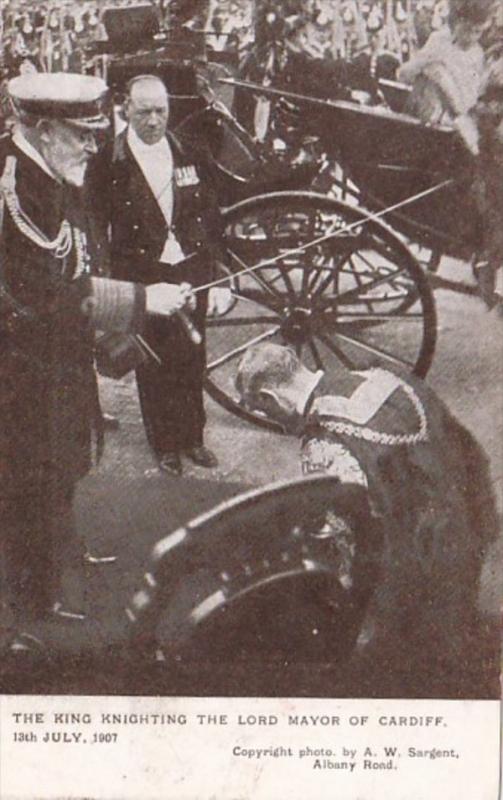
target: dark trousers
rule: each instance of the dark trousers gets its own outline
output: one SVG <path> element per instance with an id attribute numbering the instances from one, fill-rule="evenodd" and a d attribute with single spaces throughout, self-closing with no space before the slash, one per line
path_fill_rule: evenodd
<path id="1" fill-rule="evenodd" d="M 203 292 L 198 295 L 196 311 L 191 315 L 191 320 L 203 337 L 202 345 L 194 345 L 179 318 L 166 319 L 154 318 L 148 321 L 145 337 L 151 347 L 162 360 L 162 366 L 151 359 L 137 370 L 137 382 L 142 413 L 149 443 L 157 457 L 168 451 L 182 451 L 202 444 L 206 419 L 203 396 L 203 386 L 206 358 L 204 332 L 207 303 L 207 293 Z"/>
<path id="2" fill-rule="evenodd" d="M 58 601 L 63 600 L 63 570 L 69 570 L 73 582 L 82 570 L 83 545 L 75 535 L 73 507 L 74 486 L 63 479 L 58 481 L 43 481 L 33 487 L 26 487 L 25 491 L 2 497 L 0 504 L 3 584 L 4 601 L 14 619 L 39 619 Z M 78 594 L 83 587 L 72 584 L 72 594 Z"/>

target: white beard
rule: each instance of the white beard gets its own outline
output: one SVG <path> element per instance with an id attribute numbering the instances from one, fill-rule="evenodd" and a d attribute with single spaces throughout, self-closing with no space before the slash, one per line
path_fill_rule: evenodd
<path id="1" fill-rule="evenodd" d="M 79 188 L 83 186 L 85 179 L 86 172 L 87 168 L 87 161 L 86 163 L 73 166 L 68 168 L 64 173 L 62 177 L 69 184 Z"/>

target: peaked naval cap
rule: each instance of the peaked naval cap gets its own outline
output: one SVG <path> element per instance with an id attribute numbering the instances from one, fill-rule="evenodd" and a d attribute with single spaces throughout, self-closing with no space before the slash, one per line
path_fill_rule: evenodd
<path id="1" fill-rule="evenodd" d="M 40 118 L 61 120 L 86 129 L 106 129 L 109 125 L 109 121 L 103 110 L 108 90 L 106 83 L 99 77 L 68 73 L 35 73 L 37 74 L 22 75 L 10 80 L 8 84 L 8 92 L 15 109 L 20 115 L 25 114 Z"/>

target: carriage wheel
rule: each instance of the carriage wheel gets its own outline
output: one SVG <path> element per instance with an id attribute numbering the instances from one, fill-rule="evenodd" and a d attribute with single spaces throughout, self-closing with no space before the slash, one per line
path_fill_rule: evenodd
<path id="1" fill-rule="evenodd" d="M 363 206 L 367 205 L 358 188 L 352 181 L 350 176 L 338 162 L 333 162 L 313 181 L 313 188 L 327 194 L 332 198 L 340 200 L 350 205 Z M 407 238 L 406 242 L 416 260 L 426 272 L 437 273 L 441 263 L 443 254 L 438 248 L 417 243 L 413 240 Z M 375 197 L 374 202 L 375 209 Z"/>
<path id="2" fill-rule="evenodd" d="M 437 273 L 439 269 L 442 259 L 442 253 L 439 249 L 418 245 L 420 244 L 410 243 L 410 247 L 416 259 L 426 272 L 433 273 Z"/>
<path id="3" fill-rule="evenodd" d="M 363 487 L 346 485 L 329 476 L 314 476 L 255 489 L 228 500 L 161 539 L 153 550 L 144 579 L 128 603 L 129 651 L 139 658 L 135 671 L 146 668 L 153 693 L 177 690 L 188 678 L 191 687 L 204 687 L 204 694 L 237 693 L 241 684 L 261 695 L 277 688 L 296 696 L 300 689 L 314 693 L 333 689 L 333 679 L 345 681 L 346 669 L 349 665 L 380 573 L 383 540 L 381 523 L 372 515 L 367 491 Z M 164 656 L 155 669 L 148 669 L 148 657 L 158 651 Z"/>
<path id="4" fill-rule="evenodd" d="M 436 338 L 436 319 L 433 295 L 421 268 L 408 249 L 388 227 L 378 221 L 364 221 L 364 212 L 343 202 L 310 192 L 279 192 L 244 200 L 224 213 L 231 269 L 235 274 L 252 265 L 274 258 L 278 260 L 244 276 L 233 278 L 237 302 L 231 312 L 222 318 L 207 321 L 208 360 L 206 386 L 208 393 L 229 411 L 265 427 L 278 428 L 270 421 L 239 406 L 233 380 L 240 358 L 250 345 L 264 340 L 292 346 L 309 368 L 330 373 L 340 364 L 351 369 L 364 369 L 373 366 L 394 366 L 424 377 L 432 361 Z M 290 251 L 309 244 L 301 253 Z"/>

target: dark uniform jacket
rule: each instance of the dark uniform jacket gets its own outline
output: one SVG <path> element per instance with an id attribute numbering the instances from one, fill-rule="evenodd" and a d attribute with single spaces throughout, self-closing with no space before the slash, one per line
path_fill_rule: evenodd
<path id="1" fill-rule="evenodd" d="M 18 312 L 8 299 L 1 302 L 1 421 L 0 450 L 3 468 L 0 477 L 1 488 L 18 492 L 23 485 L 29 485 L 52 472 L 71 484 L 86 473 L 90 465 L 91 449 L 91 432 L 97 409 L 97 392 L 93 361 L 93 333 L 81 309 L 82 298 L 88 293 L 91 245 L 86 236 L 86 219 L 77 190 L 65 187 L 52 178 L 14 145 L 6 142 L 0 161 L 0 168 L 3 173 L 6 154 L 16 156 L 16 191 L 20 214 L 25 214 L 50 241 L 56 238 L 64 218 L 70 222 L 72 240 L 69 252 L 60 259 L 53 250 L 41 248 L 19 229 L 9 210 L 5 206 L 0 244 L 2 282 L 18 305 Z M 76 241 L 82 257 L 78 265 Z"/>
<path id="2" fill-rule="evenodd" d="M 477 605 L 478 583 L 483 556 L 498 533 L 498 521 L 487 460 L 479 444 L 451 415 L 440 400 L 421 382 L 409 375 L 399 375 L 402 383 L 386 400 L 366 426 L 352 423 L 345 417 L 320 414 L 316 398 L 325 394 L 323 383 L 318 388 L 306 419 L 302 451 L 303 470 L 308 473 L 325 472 L 334 474 L 349 482 L 361 483 L 366 479 L 373 511 L 383 524 L 384 544 L 380 559 L 381 573 L 370 613 L 371 623 L 378 637 L 414 641 L 437 655 L 460 652 L 462 634 L 467 632 Z M 411 397 L 411 391 L 426 415 L 426 438 L 420 437 L 421 421 Z M 395 439 L 403 436 L 414 437 L 407 440 Z M 365 478 L 356 473 L 359 466 Z"/>
<path id="3" fill-rule="evenodd" d="M 94 364 L 94 325 L 105 330 L 138 331 L 145 308 L 144 288 L 91 276 L 91 266 L 98 266 L 101 255 L 92 240 L 84 192 L 61 184 L 8 139 L 0 157 L 4 201 L 0 248 L 0 563 L 4 580 L 0 592 L 5 592 L 14 615 L 35 614 L 38 619 L 61 597 L 62 564 L 80 564 L 83 546 L 74 535 L 72 500 L 76 482 L 87 473 L 92 461 L 92 430 L 102 433 Z"/>

